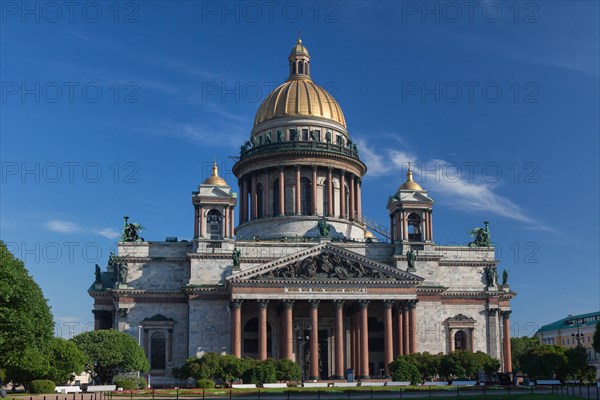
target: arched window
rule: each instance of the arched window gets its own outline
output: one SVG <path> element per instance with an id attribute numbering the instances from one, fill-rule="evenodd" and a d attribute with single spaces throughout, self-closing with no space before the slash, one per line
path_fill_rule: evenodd
<path id="1" fill-rule="evenodd" d="M 294 61 L 292 64 L 292 74 L 296 74 L 297 72 L 297 65 Z"/>
<path id="2" fill-rule="evenodd" d="M 213 209 L 208 212 L 206 220 L 207 220 L 207 231 L 210 239 L 217 240 L 222 239 L 222 216 L 221 212 L 215 209 Z"/>
<path id="3" fill-rule="evenodd" d="M 328 180 L 325 180 L 323 184 L 323 215 L 328 216 L 334 216 L 335 214 L 335 197 L 334 199 L 335 190 L 333 184 L 332 185 L 332 193 L 331 197 L 332 199 L 332 211 L 331 215 L 328 215 L 329 189 L 329 185 Z"/>
<path id="4" fill-rule="evenodd" d="M 257 355 L 259 351 L 259 335 L 258 330 L 259 326 L 259 322 L 258 318 L 252 318 L 245 323 L 243 330 L 243 351 L 246 356 L 253 355 Z M 269 323 L 267 323 L 267 354 L 270 358 L 271 354 L 271 340 L 272 336 L 271 331 L 271 327 Z"/>
<path id="5" fill-rule="evenodd" d="M 411 213 L 408 217 L 408 237 L 409 241 L 422 241 L 421 228 L 421 217 L 415 213 Z"/>
<path id="6" fill-rule="evenodd" d="M 275 179 L 274 183 L 273 184 L 273 194 L 272 198 L 273 206 L 273 216 L 277 216 L 280 215 L 280 209 L 279 198 L 280 196 L 279 179 Z"/>
<path id="7" fill-rule="evenodd" d="M 301 215 L 311 215 L 312 211 L 312 192 L 311 183 L 309 179 L 303 176 L 300 181 L 301 183 Z"/>
<path id="8" fill-rule="evenodd" d="M 264 193 L 263 186 L 260 182 L 257 185 L 257 215 L 258 213 L 257 218 L 261 218 L 264 217 Z"/>
<path id="9" fill-rule="evenodd" d="M 303 74 L 304 72 L 304 64 L 301 62 L 298 63 L 299 70 L 299 74 Z"/>
<path id="10" fill-rule="evenodd" d="M 462 330 L 460 330 L 455 333 L 454 339 L 455 343 L 454 349 L 455 347 L 455 350 L 466 350 L 467 348 L 467 338 L 466 333 Z"/>
<path id="11" fill-rule="evenodd" d="M 165 335 L 161 330 L 156 332 L 152 333 L 150 343 L 150 359 L 151 369 L 166 369 L 166 340 Z"/>

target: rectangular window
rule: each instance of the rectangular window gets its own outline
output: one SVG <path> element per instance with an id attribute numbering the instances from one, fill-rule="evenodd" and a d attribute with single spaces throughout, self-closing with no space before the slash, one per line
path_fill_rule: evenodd
<path id="1" fill-rule="evenodd" d="M 308 141 L 308 129 L 302 129 L 302 140 L 304 141 Z"/>

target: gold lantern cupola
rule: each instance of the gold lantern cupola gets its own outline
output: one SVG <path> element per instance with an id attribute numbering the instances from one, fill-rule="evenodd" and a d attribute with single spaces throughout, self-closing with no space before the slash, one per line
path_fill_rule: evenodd
<path id="1" fill-rule="evenodd" d="M 292 49 L 290 54 L 288 58 L 289 62 L 290 73 L 288 81 L 298 79 L 310 79 L 310 56 L 306 47 L 302 44 L 302 40 L 298 37 L 297 43 Z"/>
<path id="2" fill-rule="evenodd" d="M 410 190 L 421 191 L 423 190 L 421 186 L 413 180 L 413 175 L 409 162 L 408 170 L 406 176 L 406 181 L 400 186 L 400 190 Z"/>
<path id="3" fill-rule="evenodd" d="M 203 184 L 205 185 L 224 186 L 228 186 L 227 182 L 222 178 L 218 175 L 218 169 L 216 161 L 215 161 L 212 168 L 212 175 L 205 180 Z"/>

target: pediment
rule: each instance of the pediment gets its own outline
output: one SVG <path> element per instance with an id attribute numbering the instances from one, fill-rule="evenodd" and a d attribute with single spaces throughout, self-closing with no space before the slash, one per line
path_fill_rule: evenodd
<path id="1" fill-rule="evenodd" d="M 230 187 L 223 187 L 204 185 L 200 185 L 199 191 L 198 195 L 204 197 L 227 198 L 231 198 L 231 191 Z"/>
<path id="2" fill-rule="evenodd" d="M 448 318 L 446 321 L 449 323 L 474 323 L 475 319 L 471 317 L 469 317 L 463 314 L 460 313 L 456 315 L 456 316 Z"/>
<path id="3" fill-rule="evenodd" d="M 399 194 L 399 201 L 404 203 L 405 202 L 433 203 L 433 201 L 428 195 L 423 192 L 413 191 L 401 191 Z"/>
<path id="4" fill-rule="evenodd" d="M 302 283 L 311 282 L 336 283 L 343 282 L 354 283 L 376 282 L 397 283 L 414 285 L 419 283 L 424 279 L 420 277 L 379 262 L 371 260 L 361 255 L 330 243 L 325 243 L 273 261 L 231 275 L 227 279 L 230 283 L 241 282 L 281 282 L 285 283 L 296 282 Z"/>

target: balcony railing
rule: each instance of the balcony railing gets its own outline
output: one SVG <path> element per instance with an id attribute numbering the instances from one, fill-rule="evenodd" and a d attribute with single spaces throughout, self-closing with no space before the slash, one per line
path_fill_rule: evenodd
<path id="1" fill-rule="evenodd" d="M 240 161 L 248 157 L 265 153 L 273 153 L 289 151 L 317 151 L 338 154 L 358 159 L 358 151 L 354 151 L 351 147 L 336 145 L 336 144 L 312 141 L 308 142 L 300 141 L 290 141 L 286 142 L 278 142 L 260 145 L 246 149 L 242 148 L 240 154 Z"/>

